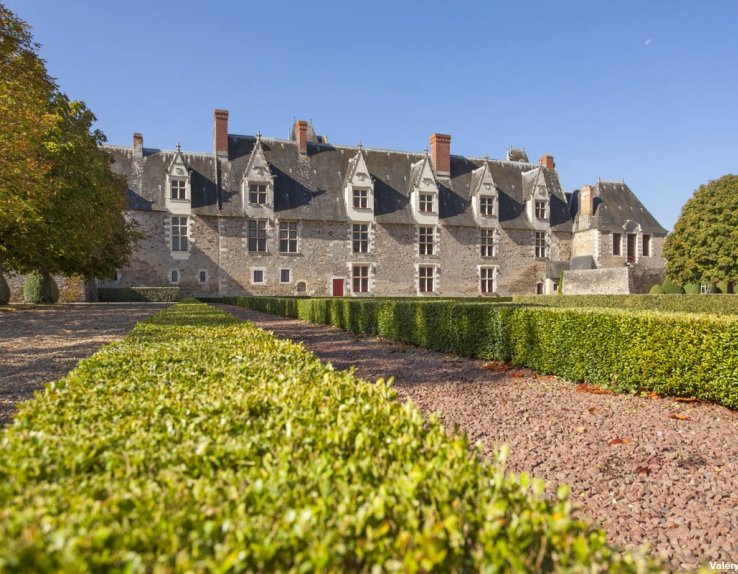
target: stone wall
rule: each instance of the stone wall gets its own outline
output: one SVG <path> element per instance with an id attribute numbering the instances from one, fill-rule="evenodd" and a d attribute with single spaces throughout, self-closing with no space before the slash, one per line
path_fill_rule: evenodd
<path id="1" fill-rule="evenodd" d="M 59 290 L 59 302 L 83 302 L 89 299 L 85 289 L 84 281 L 80 278 L 76 277 L 68 277 L 61 275 L 53 275 Z M 11 297 L 10 303 L 23 303 L 23 286 L 27 276 L 25 275 L 14 275 L 6 274 L 5 277 L 10 288 Z"/>
<path id="2" fill-rule="evenodd" d="M 627 294 L 630 292 L 629 281 L 629 267 L 612 268 L 587 270 L 564 271 L 563 276 L 563 295 L 613 294 Z"/>

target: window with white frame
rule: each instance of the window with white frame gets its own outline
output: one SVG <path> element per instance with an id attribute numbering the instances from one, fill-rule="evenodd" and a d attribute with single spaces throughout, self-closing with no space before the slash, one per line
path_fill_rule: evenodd
<path id="1" fill-rule="evenodd" d="M 480 228 L 480 255 L 483 257 L 496 257 L 496 230 L 492 228 Z"/>
<path id="2" fill-rule="evenodd" d="M 281 221 L 279 224 L 279 245 L 280 253 L 298 253 L 298 223 L 291 221 Z"/>
<path id="3" fill-rule="evenodd" d="M 651 256 L 651 238 L 650 234 L 644 234 L 642 237 L 642 256 Z"/>
<path id="4" fill-rule="evenodd" d="M 188 217 L 175 216 L 171 218 L 171 247 L 172 251 L 184 252 L 188 251 Z"/>
<path id="5" fill-rule="evenodd" d="M 280 270 L 280 283 L 290 283 L 291 281 L 291 269 L 287 268 L 283 268 L 281 269 Z"/>
<path id="6" fill-rule="evenodd" d="M 480 203 L 480 211 L 481 215 L 486 216 L 495 216 L 495 196 L 486 196 L 482 195 L 479 199 Z"/>
<path id="7" fill-rule="evenodd" d="M 249 203 L 253 204 L 262 205 L 267 203 L 267 185 L 263 183 L 253 183 L 249 185 Z"/>
<path id="8" fill-rule="evenodd" d="M 548 202 L 544 200 L 536 200 L 534 208 L 535 208 L 535 215 L 536 219 L 540 220 L 544 220 L 548 219 Z"/>
<path id="9" fill-rule="evenodd" d="M 368 190 L 360 188 L 353 188 L 353 207 L 356 209 L 368 209 Z"/>
<path id="10" fill-rule="evenodd" d="M 265 270 L 261 268 L 253 268 L 252 271 L 252 284 L 265 284 Z"/>
<path id="11" fill-rule="evenodd" d="M 369 228 L 368 224 L 352 224 L 352 252 L 357 253 L 368 253 L 369 243 Z"/>
<path id="12" fill-rule="evenodd" d="M 430 193 L 419 193 L 419 212 L 429 213 L 434 211 L 433 204 L 434 194 Z"/>
<path id="13" fill-rule="evenodd" d="M 175 178 L 170 179 L 170 198 L 176 200 L 182 200 L 186 199 L 186 180 Z"/>
<path id="14" fill-rule="evenodd" d="M 435 266 L 419 266 L 418 271 L 418 291 L 421 293 L 433 293 L 435 288 Z"/>
<path id="15" fill-rule="evenodd" d="M 612 256 L 621 256 L 621 249 L 622 235 L 619 233 L 612 233 Z"/>
<path id="16" fill-rule="evenodd" d="M 419 255 L 434 255 L 434 237 L 435 239 L 434 227 L 430 226 L 422 226 L 418 228 L 418 251 Z"/>
<path id="17" fill-rule="evenodd" d="M 255 219 L 253 220 L 249 220 L 247 226 L 247 246 L 249 252 L 267 252 L 267 220 L 263 219 Z"/>
<path id="18" fill-rule="evenodd" d="M 199 270 L 198 275 L 198 280 L 200 284 L 204 284 L 207 283 L 208 279 L 208 275 L 207 270 Z"/>
<path id="19" fill-rule="evenodd" d="M 540 259 L 547 258 L 548 254 L 546 232 L 535 232 L 535 257 Z"/>
<path id="20" fill-rule="evenodd" d="M 180 271 L 177 269 L 170 269 L 169 278 L 169 283 L 172 284 L 179 284 L 181 278 Z"/>
<path id="21" fill-rule="evenodd" d="M 494 293 L 496 289 L 495 288 L 495 271 L 496 271 L 494 267 L 480 267 L 480 293 Z"/>
<path id="22" fill-rule="evenodd" d="M 352 287 L 354 293 L 369 293 L 369 265 L 354 265 L 352 268 Z"/>

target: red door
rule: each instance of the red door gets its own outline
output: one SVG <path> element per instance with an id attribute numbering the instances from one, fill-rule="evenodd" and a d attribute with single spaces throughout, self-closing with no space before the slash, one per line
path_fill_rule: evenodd
<path id="1" fill-rule="evenodd" d="M 332 293 L 334 297 L 344 297 L 344 279 L 335 279 L 334 277 L 332 284 Z"/>

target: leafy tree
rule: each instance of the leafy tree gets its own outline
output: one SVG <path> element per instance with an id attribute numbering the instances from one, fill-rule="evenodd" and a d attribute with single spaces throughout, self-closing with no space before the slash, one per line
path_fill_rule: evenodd
<path id="1" fill-rule="evenodd" d="M 672 232 L 667 238 L 664 245 L 664 254 L 667 260 L 667 274 L 682 283 L 717 283 L 723 281 L 734 283 L 738 278 L 738 175 L 727 175 L 699 187 L 683 208 L 680 216 Z"/>
<path id="2" fill-rule="evenodd" d="M 0 166 L 7 168 L 0 176 L 0 258 L 6 268 L 25 273 L 38 270 L 45 274 L 56 273 L 82 276 L 86 278 L 112 276 L 126 261 L 138 236 L 124 217 L 126 182 L 110 170 L 112 158 L 100 145 L 106 140 L 102 131 L 91 129 L 96 117 L 82 102 L 69 100 L 48 77 L 26 24 L 0 5 L 0 49 L 8 65 L 0 68 L 0 83 L 5 84 L 7 74 L 18 73 L 34 87 L 31 98 L 24 95 L 25 83 L 15 84 L 15 89 L 0 91 L 0 108 L 12 118 L 15 114 L 24 119 L 22 124 L 12 124 L 0 143 Z"/>

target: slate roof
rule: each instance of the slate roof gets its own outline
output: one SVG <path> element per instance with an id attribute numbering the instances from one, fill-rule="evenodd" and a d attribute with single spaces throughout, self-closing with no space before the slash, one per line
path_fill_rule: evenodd
<path id="1" fill-rule="evenodd" d="M 308 157 L 299 156 L 296 142 L 261 137 L 262 147 L 274 178 L 275 212 L 276 217 L 328 221 L 343 221 L 347 219 L 344 203 L 343 186 L 350 162 L 358 152 L 358 147 L 335 146 L 316 142 L 308 143 Z M 439 185 L 439 220 L 443 225 L 476 226 L 471 206 L 472 172 L 487 162 L 498 192 L 500 226 L 512 229 L 533 229 L 525 211 L 526 190 L 523 184 L 523 173 L 541 169 L 551 198 L 550 209 L 552 231 L 571 231 L 573 222 L 556 172 L 527 162 L 478 159 L 452 155 L 450 178 L 436 178 Z M 256 141 L 254 136 L 229 135 L 229 158 L 218 167 L 212 154 L 181 152 L 191 172 L 192 209 L 194 214 L 210 215 L 243 216 L 241 182 Z M 376 221 L 385 224 L 415 224 L 410 204 L 412 165 L 423 160 L 425 154 L 371 149 L 364 149 L 366 163 L 374 182 Z M 115 160 L 113 170 L 127 177 L 129 206 L 138 210 L 165 210 L 165 179 L 166 171 L 176 151 L 145 149 L 143 158 L 133 158 L 131 148 L 107 146 Z"/>
<path id="2" fill-rule="evenodd" d="M 642 232 L 659 235 L 665 235 L 669 232 L 659 223 L 624 182 L 606 181 L 599 181 L 593 188 L 594 214 L 588 226 L 582 226 L 578 220 L 579 204 L 579 190 L 575 191 L 571 199 L 571 212 L 577 221 L 577 230 L 596 229 L 614 232 L 622 230 L 628 220 L 640 224 Z"/>

